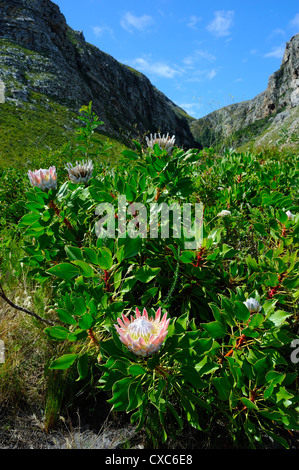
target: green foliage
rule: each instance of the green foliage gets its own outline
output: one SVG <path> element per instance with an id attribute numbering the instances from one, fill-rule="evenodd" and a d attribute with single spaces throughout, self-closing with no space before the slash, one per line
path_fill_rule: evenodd
<path id="1" fill-rule="evenodd" d="M 57 190 L 43 191 L 35 187 L 26 192 L 26 212 L 18 223 L 18 230 L 23 241 L 24 256 L 21 261 L 28 267 L 31 280 L 53 289 L 53 301 L 57 317 L 55 326 L 44 329 L 49 339 L 69 346 L 68 352 L 59 357 L 54 357 L 50 368 L 54 370 L 77 370 L 77 380 L 86 379 L 91 364 L 102 372 L 98 387 L 110 394 L 109 402 L 115 411 L 128 413 L 139 431 L 144 426 L 156 447 L 165 442 L 171 433 L 190 425 L 203 432 L 208 432 L 212 423 L 220 419 L 227 424 L 233 443 L 237 446 L 246 441 L 249 447 L 261 447 L 266 434 L 287 448 L 288 442 L 280 435 L 280 430 L 297 430 L 298 395 L 296 388 L 296 366 L 291 360 L 291 342 L 296 336 L 298 289 L 298 259 L 299 225 L 298 202 L 298 160 L 295 155 L 263 160 L 261 155 L 225 152 L 223 157 L 215 156 L 211 150 L 199 151 L 174 148 L 171 155 L 159 148 L 144 149 L 135 141 L 135 150 L 124 150 L 117 166 L 98 165 L 93 178 L 84 184 L 74 184 L 61 176 Z M 121 343 L 114 326 L 121 314 L 128 315 L 137 306 L 152 312 L 160 307 L 171 319 L 164 346 L 148 359 L 136 356 Z M 176 205 L 180 208 L 190 202 L 204 205 L 202 237 L 191 250 L 186 244 L 190 239 L 185 232 L 174 233 L 174 215 L 169 217 L 169 226 L 162 221 L 158 226 L 156 238 L 150 235 L 151 223 L 143 233 L 144 221 L 143 206 L 154 217 L 160 214 L 159 204 Z M 85 127 L 78 132 L 79 144 L 63 156 L 74 159 L 94 157 L 94 132 L 99 123 L 90 106 L 82 108 Z M 253 297 L 261 306 L 260 311 L 250 312 L 244 302 Z M 125 231 L 120 230 L 122 216 L 120 198 L 125 198 Z M 114 236 L 99 237 L 98 229 L 109 231 L 109 224 Z M 102 217 L 110 211 L 114 215 L 104 222 Z M 230 211 L 223 216 L 219 215 L 223 210 Z M 295 217 L 287 217 L 290 210 Z"/>

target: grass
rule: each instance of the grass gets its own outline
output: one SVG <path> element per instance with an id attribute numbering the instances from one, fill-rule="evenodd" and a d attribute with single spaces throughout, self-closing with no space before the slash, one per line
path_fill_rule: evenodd
<path id="1" fill-rule="evenodd" d="M 30 167 L 30 165 L 39 165 L 55 160 L 55 155 L 52 154 L 56 152 L 56 159 L 62 152 L 62 147 L 68 143 L 75 144 L 75 130 L 80 122 L 76 113 L 40 94 L 34 93 L 32 96 L 33 104 L 23 103 L 22 107 L 17 107 L 13 104 L 8 103 L 0 104 L 0 120 L 1 138 L 0 161 L 0 169 L 24 167 Z M 109 152 L 101 156 L 115 164 L 117 157 L 126 146 L 115 139 L 104 134 L 98 129 L 97 134 L 103 145 L 110 148 Z"/>

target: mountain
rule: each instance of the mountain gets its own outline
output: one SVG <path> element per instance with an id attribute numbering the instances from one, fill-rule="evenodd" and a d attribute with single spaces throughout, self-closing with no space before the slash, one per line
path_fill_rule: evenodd
<path id="1" fill-rule="evenodd" d="M 279 142 L 283 136 L 287 139 L 299 134 L 299 33 L 286 44 L 285 52 L 279 70 L 270 76 L 266 90 L 250 100 L 230 105 L 215 111 L 202 118 L 195 120 L 191 123 L 191 128 L 196 141 L 202 146 L 207 147 L 216 142 L 224 144 L 225 142 L 240 145 L 253 140 L 256 147 Z"/>
<path id="2" fill-rule="evenodd" d="M 29 132 L 33 120 L 37 126 L 43 118 L 47 120 L 47 134 L 52 126 L 59 132 L 58 120 L 63 121 L 63 129 L 68 131 L 80 108 L 92 101 L 94 111 L 105 124 L 100 130 L 125 142 L 149 132 L 157 132 L 175 134 L 176 144 L 187 147 L 194 146 L 194 140 L 190 128 L 191 117 L 152 85 L 148 78 L 139 72 L 117 61 L 112 57 L 86 41 L 82 32 L 75 31 L 68 26 L 65 18 L 56 4 L 49 0 L 0 0 L 0 112 L 21 121 L 27 125 Z M 4 117 L 2 123 L 0 115 L 0 125 L 5 126 Z"/>

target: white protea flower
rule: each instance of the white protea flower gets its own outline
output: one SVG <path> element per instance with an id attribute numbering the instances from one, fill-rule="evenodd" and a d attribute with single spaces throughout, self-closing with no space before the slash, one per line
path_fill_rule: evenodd
<path id="1" fill-rule="evenodd" d="M 52 189 L 56 189 L 57 185 L 57 175 L 55 166 L 53 166 L 48 169 L 42 169 L 36 170 L 33 172 L 30 170 L 28 171 L 28 175 L 31 185 L 34 186 L 38 187 L 44 191 Z"/>
<path id="2" fill-rule="evenodd" d="M 261 309 L 262 308 L 260 304 L 257 300 L 253 298 L 250 298 L 243 302 L 246 306 L 250 312 L 251 313 L 258 313 Z"/>
<path id="3" fill-rule="evenodd" d="M 293 215 L 289 209 L 287 212 L 286 210 L 286 214 L 289 220 L 293 220 L 295 216 L 294 213 Z"/>
<path id="4" fill-rule="evenodd" d="M 93 168 L 94 168 L 91 160 L 86 161 L 86 163 L 83 159 L 80 163 L 76 161 L 76 165 L 74 167 L 70 162 L 66 164 L 65 168 L 67 169 L 69 178 L 71 181 L 78 184 L 83 183 L 87 183 L 92 177 Z"/>
<path id="5" fill-rule="evenodd" d="M 222 210 L 221 212 L 217 214 L 217 217 L 222 217 L 229 216 L 231 215 L 231 211 L 227 210 Z"/>
<path id="6" fill-rule="evenodd" d="M 153 149 L 153 148 L 155 144 L 158 144 L 161 150 L 166 149 L 168 153 L 169 154 L 170 154 L 175 142 L 175 135 L 173 135 L 170 139 L 169 134 L 168 132 L 166 136 L 163 134 L 162 138 L 160 133 L 158 133 L 158 138 L 156 132 L 153 137 L 150 133 L 150 138 L 146 136 L 147 146 Z"/>
<path id="7" fill-rule="evenodd" d="M 168 317 L 166 312 L 160 321 L 161 312 L 161 308 L 158 309 L 154 320 L 152 316 L 149 320 L 146 309 L 144 309 L 141 316 L 139 309 L 136 307 L 136 318 L 131 316 L 131 321 L 122 313 L 122 319 L 118 318 L 117 320 L 120 326 L 114 325 L 119 335 L 120 339 L 128 348 L 130 350 L 138 356 L 147 357 L 155 353 L 160 349 L 167 334 L 168 325 L 170 320 L 166 318 Z"/>

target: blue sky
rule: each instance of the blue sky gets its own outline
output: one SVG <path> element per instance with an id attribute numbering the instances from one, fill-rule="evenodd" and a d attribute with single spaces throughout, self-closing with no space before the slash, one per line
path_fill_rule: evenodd
<path id="1" fill-rule="evenodd" d="M 86 40 L 118 60 L 144 73 L 154 85 L 175 103 L 183 108 L 193 117 L 199 118 L 214 110 L 230 104 L 250 99 L 266 89 L 269 76 L 280 67 L 286 43 L 291 37 L 299 32 L 299 0 L 225 0 L 125 0 L 54 0 L 66 18 L 67 23 L 75 30 L 83 31 Z"/>

